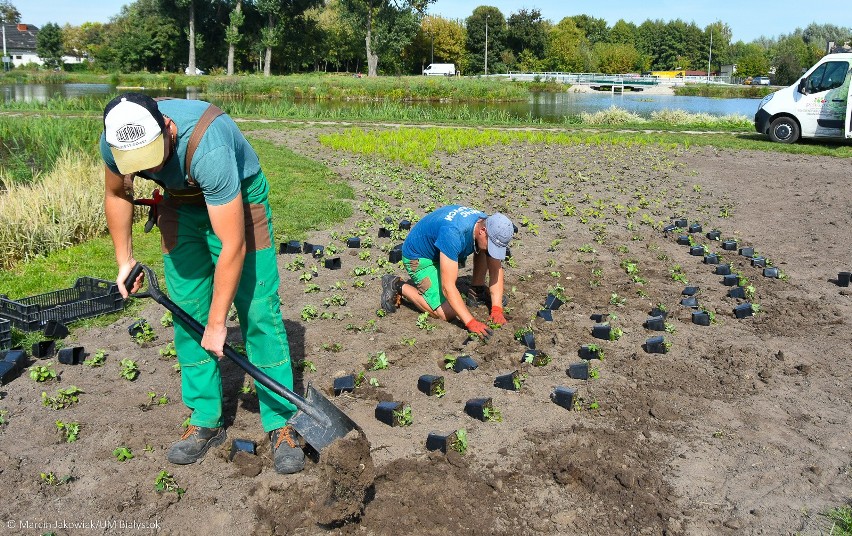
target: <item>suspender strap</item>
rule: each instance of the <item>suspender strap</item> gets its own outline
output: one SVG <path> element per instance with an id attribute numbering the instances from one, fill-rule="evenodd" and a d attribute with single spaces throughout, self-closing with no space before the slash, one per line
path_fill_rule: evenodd
<path id="1" fill-rule="evenodd" d="M 204 112 L 197 123 L 190 137 L 187 147 L 185 162 L 185 170 L 187 179 L 190 184 L 195 182 L 190 173 L 190 168 L 193 156 L 206 130 L 215 119 L 224 113 L 220 108 L 210 103 L 208 107 Z"/>

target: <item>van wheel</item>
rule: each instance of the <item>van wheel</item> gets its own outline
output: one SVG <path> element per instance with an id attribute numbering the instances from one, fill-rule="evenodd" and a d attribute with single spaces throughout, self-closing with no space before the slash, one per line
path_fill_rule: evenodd
<path id="1" fill-rule="evenodd" d="M 800 136 L 800 132 L 798 124 L 794 119 L 787 117 L 780 117 L 771 122 L 768 133 L 771 140 L 775 142 L 791 144 L 797 142 Z"/>

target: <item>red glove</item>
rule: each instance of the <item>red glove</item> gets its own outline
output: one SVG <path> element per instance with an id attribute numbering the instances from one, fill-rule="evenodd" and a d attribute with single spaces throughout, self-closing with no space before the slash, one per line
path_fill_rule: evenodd
<path id="1" fill-rule="evenodd" d="M 499 306 L 491 306 L 491 312 L 490 317 L 493 322 L 502 326 L 506 324 L 507 320 L 504 315 L 503 308 Z"/>
<path id="2" fill-rule="evenodd" d="M 493 332 L 487 325 L 478 321 L 474 318 L 473 318 L 464 325 L 470 332 L 480 336 L 484 339 L 490 337 Z"/>

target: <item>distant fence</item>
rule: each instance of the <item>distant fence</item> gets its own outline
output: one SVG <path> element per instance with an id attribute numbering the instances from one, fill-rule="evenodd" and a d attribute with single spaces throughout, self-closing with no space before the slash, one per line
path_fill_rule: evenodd
<path id="1" fill-rule="evenodd" d="M 675 86 L 694 83 L 731 84 L 730 76 L 703 76 L 665 77 L 646 75 L 587 73 L 545 72 L 521 72 L 511 71 L 506 75 L 514 80 L 525 81 L 551 81 L 582 85 L 620 85 L 651 86 L 658 85 Z"/>

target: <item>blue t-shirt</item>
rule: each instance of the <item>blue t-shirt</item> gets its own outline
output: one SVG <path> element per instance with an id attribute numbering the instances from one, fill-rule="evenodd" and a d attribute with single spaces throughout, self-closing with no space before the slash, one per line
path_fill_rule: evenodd
<path id="1" fill-rule="evenodd" d="M 458 260 L 466 258 L 474 252 L 473 230 L 477 221 L 488 216 L 484 213 L 473 208 L 457 205 L 453 205 L 440 208 L 428 214 L 414 225 L 403 244 L 403 256 L 409 259 L 431 259 L 437 266 L 440 253 L 444 253 L 449 259 Z"/>
<path id="2" fill-rule="evenodd" d="M 211 123 L 204 134 L 194 154 L 190 168 L 191 176 L 202 190 L 206 203 L 210 205 L 222 205 L 239 196 L 242 181 L 258 174 L 261 168 L 257 155 L 232 119 L 224 113 Z M 185 161 L 188 142 L 197 122 L 208 106 L 207 102 L 195 100 L 172 99 L 157 102 L 158 107 L 162 113 L 172 119 L 177 127 L 176 151 L 159 173 L 150 173 L 151 177 L 169 189 L 178 190 L 192 188 L 185 174 Z M 100 138 L 100 153 L 106 165 L 114 172 L 120 175 L 103 133 Z"/>

